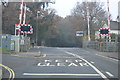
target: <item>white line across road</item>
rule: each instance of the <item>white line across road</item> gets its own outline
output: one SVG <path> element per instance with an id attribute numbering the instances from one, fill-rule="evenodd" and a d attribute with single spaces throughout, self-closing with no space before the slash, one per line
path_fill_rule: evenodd
<path id="1" fill-rule="evenodd" d="M 107 78 L 102 72 L 89 62 L 87 60 L 76 54 L 74 54 L 70 52 L 65 51 L 67 54 L 72 55 L 81 59 L 87 63 L 89 65 L 99 74 L 100 74 L 101 77 L 105 79 L 107 79 Z M 108 80 L 109 80 L 109 79 L 108 78 Z"/>
<path id="2" fill-rule="evenodd" d="M 65 74 L 57 73 L 46 73 L 48 74 L 42 73 L 43 74 L 37 73 L 23 73 L 23 75 L 32 76 L 30 75 L 39 76 L 101 76 L 98 74 L 68 74 L 66 73 L 67 74 L 63 73 Z"/>

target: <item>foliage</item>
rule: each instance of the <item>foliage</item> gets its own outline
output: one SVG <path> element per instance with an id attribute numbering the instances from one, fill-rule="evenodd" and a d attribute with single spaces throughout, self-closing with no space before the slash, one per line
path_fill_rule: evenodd
<path id="1" fill-rule="evenodd" d="M 9 53 L 7 54 L 11 53 L 15 53 L 16 52 L 5 49 L 1 47 L 0 48 L 0 52 L 5 53 Z"/>
<path id="2" fill-rule="evenodd" d="M 34 33 L 27 36 L 31 37 L 31 41 L 36 41 L 36 35 L 37 35 L 38 39 L 38 45 L 41 45 L 42 41 L 45 41 L 45 45 L 48 46 L 82 46 L 83 38 L 81 37 L 76 37 L 76 31 L 84 31 L 84 37 L 87 37 L 87 8 L 86 10 L 87 6 L 89 9 L 90 21 L 90 25 L 91 37 L 93 41 L 95 36 L 93 36 L 96 29 L 97 31 L 102 25 L 107 22 L 107 17 L 106 12 L 103 8 L 103 4 L 99 2 L 87 2 L 77 3 L 76 7 L 72 9 L 72 14 L 64 18 L 61 17 L 55 14 L 57 12 L 53 9 L 44 9 L 44 4 L 47 4 L 45 3 L 38 3 L 34 2 L 36 3 L 27 3 L 27 6 L 31 12 L 27 12 L 26 23 L 27 24 L 32 24 L 33 26 L 33 31 Z M 3 33 L 11 34 L 14 34 L 14 24 L 18 24 L 19 12 L 20 3 L 9 3 L 9 7 L 5 8 L 3 8 L 3 29 L 2 27 Z M 39 11 L 40 11 L 40 13 L 36 13 Z M 35 32 L 37 31 L 37 33 Z"/>
<path id="3" fill-rule="evenodd" d="M 27 4 L 27 9 L 28 7 L 29 11 L 27 11 L 26 16 L 26 24 L 30 24 L 33 25 L 33 31 L 34 33 L 32 35 L 30 34 L 27 36 L 31 37 L 31 41 L 35 40 L 33 41 L 35 41 L 36 31 L 38 31 L 38 36 L 37 34 L 39 42 L 38 41 L 39 46 L 41 44 L 41 40 L 46 39 L 52 38 L 55 37 L 56 34 L 58 33 L 57 28 L 56 26 L 55 28 L 55 24 L 56 24 L 58 20 L 57 21 L 58 15 L 56 18 L 55 13 L 56 11 L 53 9 L 44 9 L 45 7 L 44 5 L 49 3 L 37 2 L 34 3 L 30 2 L 25 3 Z M 3 7 L 2 10 L 3 15 L 2 16 L 2 29 L 3 33 L 10 34 L 14 34 L 15 26 L 15 24 L 18 24 L 19 18 L 20 7 L 20 3 L 18 3 L 10 2 L 8 6 L 9 7 Z M 40 12 L 37 17 L 37 11 L 41 11 Z"/>
<path id="4" fill-rule="evenodd" d="M 73 18 L 72 22 L 75 26 L 74 25 L 75 29 L 79 30 L 77 29 L 81 30 L 86 31 L 86 35 L 87 33 L 87 28 L 88 30 L 87 26 L 88 22 L 87 24 L 87 12 L 90 12 L 89 13 L 90 25 L 90 29 L 91 35 L 94 35 L 96 30 L 97 30 L 107 22 L 107 17 L 106 12 L 103 8 L 103 3 L 97 2 L 84 2 L 80 3 L 78 2 L 76 6 L 73 10 L 72 13 L 73 17 L 72 20 Z M 86 10 L 88 9 L 88 11 Z"/>

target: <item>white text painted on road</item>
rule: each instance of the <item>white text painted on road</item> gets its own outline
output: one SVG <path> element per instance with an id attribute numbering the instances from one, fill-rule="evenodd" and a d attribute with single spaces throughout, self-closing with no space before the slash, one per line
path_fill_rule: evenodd
<path id="1" fill-rule="evenodd" d="M 90 66 L 85 62 L 79 59 L 71 60 L 52 60 L 49 59 L 42 61 L 37 64 L 37 66 L 77 66 L 75 67 L 79 66 L 83 67 L 84 66 L 88 66 L 86 67 Z"/>

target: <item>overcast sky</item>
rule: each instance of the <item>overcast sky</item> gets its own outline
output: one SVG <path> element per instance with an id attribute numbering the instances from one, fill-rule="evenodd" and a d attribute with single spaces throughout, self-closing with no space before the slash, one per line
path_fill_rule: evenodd
<path id="1" fill-rule="evenodd" d="M 105 7 L 103 8 L 107 10 L 107 0 L 55 0 L 55 4 L 51 4 L 50 7 L 56 9 L 58 15 L 64 17 L 67 15 L 70 15 L 71 11 L 72 8 L 73 10 L 74 6 L 75 8 L 76 2 L 89 1 L 95 1 L 104 2 Z M 120 0 L 109 0 L 110 4 L 109 3 L 110 9 L 110 13 L 112 14 L 112 18 L 115 20 L 118 14 L 118 1 L 120 1 Z"/>

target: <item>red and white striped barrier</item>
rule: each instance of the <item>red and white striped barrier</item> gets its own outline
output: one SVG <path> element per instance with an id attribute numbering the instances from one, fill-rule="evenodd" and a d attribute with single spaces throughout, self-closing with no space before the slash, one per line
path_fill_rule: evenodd
<path id="1" fill-rule="evenodd" d="M 107 4 L 108 10 L 108 26 L 110 29 L 110 13 L 109 4 L 109 0 L 107 0 Z"/>
<path id="2" fill-rule="evenodd" d="M 23 0 L 22 1 L 20 7 L 19 21 L 18 21 L 18 24 L 15 24 L 15 35 L 17 30 L 18 30 L 18 37 L 20 35 L 20 33 L 33 33 L 33 28 L 32 28 L 32 25 L 29 24 L 25 24 L 25 21 L 26 21 L 26 3 L 23 3 Z M 21 31 L 21 26 L 30 26 L 30 31 Z M 24 7 L 24 11 L 23 11 L 23 7 Z M 23 22 L 22 22 L 22 19 L 23 19 Z M 22 17 L 23 17 L 23 18 Z"/>
<path id="3" fill-rule="evenodd" d="M 31 26 L 33 25 L 27 24 L 16 24 L 16 26 Z"/>
<path id="4" fill-rule="evenodd" d="M 24 11 L 23 20 L 23 24 L 25 24 L 26 16 L 26 3 L 24 3 Z"/>
<path id="5" fill-rule="evenodd" d="M 20 8 L 19 21 L 18 23 L 21 24 L 22 23 L 22 19 L 23 9 L 23 0 L 22 0 Z M 18 31 L 18 37 L 20 34 L 20 26 L 15 26 L 18 28 L 16 28 Z"/>

